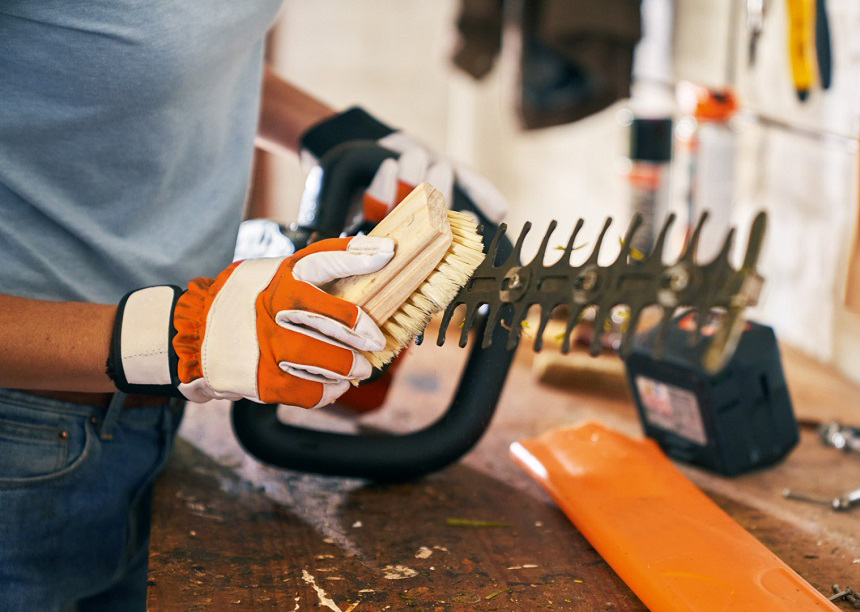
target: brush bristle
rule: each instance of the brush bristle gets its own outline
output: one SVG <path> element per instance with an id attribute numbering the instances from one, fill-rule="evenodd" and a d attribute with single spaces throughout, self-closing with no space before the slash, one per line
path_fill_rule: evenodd
<path id="1" fill-rule="evenodd" d="M 470 215 L 455 211 L 446 211 L 453 236 L 453 241 L 447 252 L 435 269 L 419 287 L 381 327 L 387 346 L 381 351 L 364 353 L 371 364 L 378 368 L 388 363 L 407 345 L 424 330 L 433 315 L 445 309 L 471 277 L 484 258 L 483 245 L 477 222 Z"/>

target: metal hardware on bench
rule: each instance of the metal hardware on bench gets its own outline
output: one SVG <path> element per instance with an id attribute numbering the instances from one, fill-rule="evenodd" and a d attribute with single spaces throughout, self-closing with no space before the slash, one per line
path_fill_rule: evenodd
<path id="1" fill-rule="evenodd" d="M 860 452 L 860 428 L 856 427 L 842 425 L 837 422 L 828 422 L 819 426 L 818 431 L 822 444 L 847 452 L 853 451 Z"/>
<path id="2" fill-rule="evenodd" d="M 671 214 L 664 223 L 651 253 L 639 262 L 631 257 L 630 245 L 642 221 L 637 215 L 630 223 L 619 254 L 613 263 L 602 267 L 598 262 L 599 251 L 612 221 L 607 219 L 591 253 L 584 263 L 571 266 L 569 259 L 584 221 L 579 220 L 558 261 L 549 265 L 544 264 L 548 243 L 557 223 L 552 220 L 534 259 L 520 266 L 522 246 L 532 224 L 525 223 L 512 252 L 500 263 L 496 262 L 499 242 L 506 233 L 505 223 L 499 226 L 483 262 L 444 313 L 437 338 L 438 346 L 444 343 L 447 328 L 457 307 L 465 304 L 464 322 L 459 344 L 464 347 L 479 308 L 488 304 L 489 312 L 482 342 L 484 349 L 490 345 L 493 330 L 506 313 L 510 330 L 506 348 L 516 347 L 522 322 L 531 306 L 540 304 L 541 316 L 534 342 L 534 350 L 541 351 L 542 336 L 554 309 L 563 304 L 569 309 L 561 352 L 569 352 L 571 334 L 585 309 L 596 306 L 594 329 L 590 350 L 593 355 L 600 352 L 603 329 L 616 306 L 627 305 L 630 310 L 629 323 L 622 339 L 621 354 L 626 355 L 639 318 L 646 307 L 656 305 L 663 308 L 661 327 L 664 332 L 677 306 L 690 306 L 703 315 L 715 308 L 725 309 L 724 322 L 713 338 L 703 357 L 705 369 L 713 372 L 719 369 L 733 352 L 743 327 L 742 309 L 757 303 L 763 280 L 755 270 L 766 226 L 766 214 L 761 212 L 752 223 L 745 257 L 740 268 L 735 270 L 728 261 L 735 234 L 734 227 L 727 234 L 720 253 L 711 261 L 702 265 L 696 262 L 697 243 L 708 213 L 702 215 L 678 261 L 667 266 L 662 260 L 666 237 L 675 217 Z M 706 316 L 698 316 L 695 340 L 700 341 Z M 658 334 L 656 355 L 662 352 L 662 334 Z"/>

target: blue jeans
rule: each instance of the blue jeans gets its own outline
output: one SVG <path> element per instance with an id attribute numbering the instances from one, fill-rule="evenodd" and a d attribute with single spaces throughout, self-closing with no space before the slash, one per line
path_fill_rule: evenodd
<path id="1" fill-rule="evenodd" d="M 113 410 L 43 398 L 21 392 L 0 389 L 0 610 L 145 610 L 152 481 L 168 457 L 182 413 L 177 403 Z"/>

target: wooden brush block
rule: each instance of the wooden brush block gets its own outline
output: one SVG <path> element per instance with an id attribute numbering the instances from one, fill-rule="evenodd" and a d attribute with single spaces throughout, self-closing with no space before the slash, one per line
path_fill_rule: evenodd
<path id="1" fill-rule="evenodd" d="M 363 308 L 378 325 L 385 322 L 419 287 L 442 260 L 452 243 L 453 235 L 448 221 L 447 208 L 440 192 L 427 183 L 421 183 L 379 223 L 368 235 L 393 238 L 395 245 L 395 253 L 391 261 L 381 270 L 375 273 L 338 280 L 326 287 L 327 292 L 354 303 Z"/>

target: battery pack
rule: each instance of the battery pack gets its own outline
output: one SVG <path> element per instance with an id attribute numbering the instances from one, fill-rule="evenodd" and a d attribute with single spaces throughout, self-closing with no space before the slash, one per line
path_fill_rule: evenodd
<path id="1" fill-rule="evenodd" d="M 778 344 L 772 328 L 752 322 L 747 322 L 734 355 L 717 374 L 710 374 L 701 367 L 701 358 L 714 327 L 705 324 L 703 331 L 704 342 L 694 343 L 696 325 L 694 313 L 686 313 L 672 320 L 666 332 L 662 354 L 658 357 L 654 354 L 654 330 L 638 335 L 625 362 L 627 380 L 646 436 L 654 439 L 666 454 L 676 460 L 701 466 L 724 475 L 735 475 L 777 463 L 798 443 L 799 433 L 782 368 Z"/>

